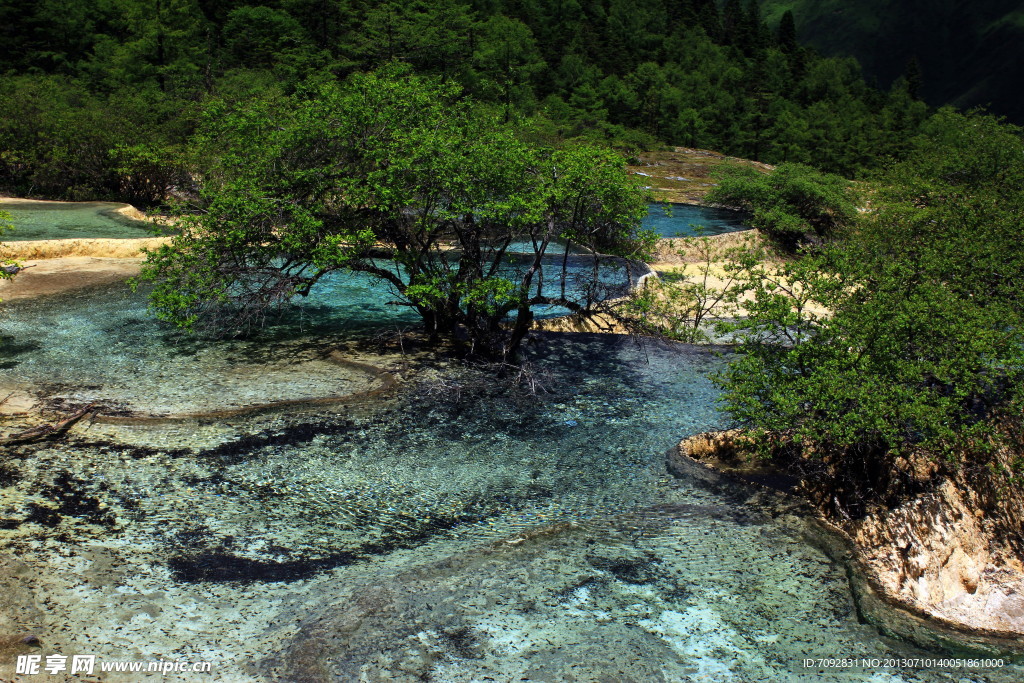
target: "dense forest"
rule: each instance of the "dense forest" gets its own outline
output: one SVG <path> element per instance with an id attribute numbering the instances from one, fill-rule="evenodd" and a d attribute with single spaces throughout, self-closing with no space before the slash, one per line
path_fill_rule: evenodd
<path id="1" fill-rule="evenodd" d="M 728 0 L 720 10 L 714 0 L 498 0 L 374 3 L 357 0 L 284 0 L 258 5 L 200 0 L 8 0 L 0 10 L 0 187 L 16 193 L 65 199 L 118 198 L 149 206 L 162 200 L 168 188 L 183 183 L 187 143 L 204 111 L 217 102 L 291 96 L 395 60 L 407 62 L 419 74 L 458 84 L 466 95 L 488 104 L 531 138 L 544 140 L 589 139 L 633 150 L 668 144 L 706 148 L 773 163 L 802 162 L 852 177 L 879 164 L 880 159 L 901 155 L 928 113 L 915 80 L 899 79 L 885 92 L 867 85 L 855 59 L 822 57 L 797 43 L 793 21 L 765 23 L 757 1 Z"/>

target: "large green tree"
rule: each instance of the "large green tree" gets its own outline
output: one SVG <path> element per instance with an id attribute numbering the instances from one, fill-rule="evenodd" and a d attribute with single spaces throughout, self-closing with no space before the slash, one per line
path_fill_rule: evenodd
<path id="1" fill-rule="evenodd" d="M 558 305 L 584 313 L 601 293 L 602 261 L 611 257 L 592 255 L 585 286 L 569 281 L 572 244 L 616 256 L 623 267 L 651 242 L 638 228 L 645 209 L 645 194 L 626 174 L 621 157 L 595 148 L 539 149 L 518 141 L 514 131 L 459 97 L 458 88 L 410 75 L 394 65 L 379 73 L 355 76 L 344 86 L 329 84 L 283 100 L 211 109 L 198 142 L 202 158 L 213 160 L 203 171 L 202 212 L 184 216 L 174 243 L 150 254 L 141 279 L 156 281 L 152 303 L 161 317 L 187 327 L 212 323 L 232 331 L 260 322 L 269 308 L 310 292 L 325 275 L 343 269 L 371 274 L 421 315 L 428 332 L 465 342 L 467 352 L 502 359 L 514 354 L 530 326 L 536 306 Z"/>

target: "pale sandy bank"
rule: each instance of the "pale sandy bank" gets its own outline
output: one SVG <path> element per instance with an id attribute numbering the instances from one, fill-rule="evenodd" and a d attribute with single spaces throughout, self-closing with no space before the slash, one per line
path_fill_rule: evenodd
<path id="1" fill-rule="evenodd" d="M 142 249 L 154 249 L 170 241 L 170 237 L 153 237 L 151 238 L 88 238 L 76 239 L 32 240 L 3 243 L 0 247 L 0 257 L 23 260 L 38 259 L 53 259 L 71 257 L 138 258 L 141 254 Z"/>
<path id="2" fill-rule="evenodd" d="M 0 300 L 9 301 L 59 293 L 92 286 L 121 282 L 138 273 L 142 260 L 141 256 L 124 257 L 70 256 L 58 258 L 22 260 L 22 264 L 27 267 L 11 280 L 0 280 Z"/>

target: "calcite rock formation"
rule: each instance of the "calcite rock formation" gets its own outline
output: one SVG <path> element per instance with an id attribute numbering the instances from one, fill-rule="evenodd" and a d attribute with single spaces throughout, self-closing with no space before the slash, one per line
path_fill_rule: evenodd
<path id="1" fill-rule="evenodd" d="M 849 531 L 865 561 L 887 592 L 929 613 L 972 628 L 1014 632 L 1024 635 L 1024 564 L 982 525 L 982 515 L 968 505 L 964 495 L 952 481 L 944 480 L 933 491 L 921 495 L 890 511 L 880 510 L 849 524 Z"/>

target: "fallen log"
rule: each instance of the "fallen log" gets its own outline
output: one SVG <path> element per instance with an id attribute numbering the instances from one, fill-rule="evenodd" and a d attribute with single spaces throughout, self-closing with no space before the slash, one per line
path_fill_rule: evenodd
<path id="1" fill-rule="evenodd" d="M 59 438 L 84 417 L 92 413 L 95 404 L 89 404 L 65 419 L 55 424 L 40 425 L 19 433 L 0 438 L 0 445 L 14 445 L 32 443 L 48 439 Z"/>
<path id="2" fill-rule="evenodd" d="M 8 263 L 0 266 L 0 271 L 4 276 L 11 277 L 26 269 L 35 266 L 33 265 L 25 266 L 15 263 Z"/>

